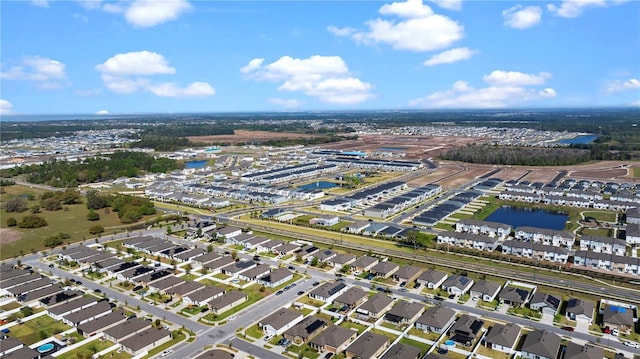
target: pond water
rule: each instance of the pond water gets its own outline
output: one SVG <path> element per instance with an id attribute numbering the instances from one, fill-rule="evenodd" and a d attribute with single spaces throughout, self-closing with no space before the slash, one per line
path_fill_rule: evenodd
<path id="1" fill-rule="evenodd" d="M 198 168 L 204 167 L 208 162 L 208 160 L 199 160 L 197 161 L 191 161 L 185 162 L 185 168 L 189 169 Z"/>
<path id="2" fill-rule="evenodd" d="M 502 206 L 486 218 L 485 219 L 486 221 L 497 222 L 511 225 L 514 229 L 521 226 L 528 226 L 556 230 L 563 230 L 569 217 L 566 213 L 541 209 L 506 206 Z"/>
<path id="3" fill-rule="evenodd" d="M 559 143 L 564 144 L 587 144 L 591 143 L 596 140 L 598 136 L 596 135 L 582 135 L 584 136 L 579 136 L 569 139 L 564 139 L 559 141 Z"/>
<path id="4" fill-rule="evenodd" d="M 337 184 L 333 182 L 325 181 L 317 181 L 300 186 L 297 188 L 306 189 L 326 189 L 330 188 L 337 187 Z"/>

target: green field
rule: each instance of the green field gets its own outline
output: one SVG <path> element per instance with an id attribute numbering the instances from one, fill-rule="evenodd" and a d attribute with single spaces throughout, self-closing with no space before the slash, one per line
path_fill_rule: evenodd
<path id="1" fill-rule="evenodd" d="M 15 338 L 28 345 L 35 343 L 41 340 L 70 329 L 71 327 L 59 321 L 59 322 L 54 321 L 54 319 L 47 315 L 44 315 L 24 323 L 13 326 L 11 328 L 10 336 Z"/>
<path id="2" fill-rule="evenodd" d="M 20 213 L 8 213 L 1 208 L 0 213 L 3 242 L 0 252 L 0 259 L 5 259 L 46 249 L 43 242 L 46 238 L 63 232 L 71 236 L 64 242 L 71 243 L 95 237 L 89 233 L 89 228 L 95 225 L 101 225 L 106 229 L 102 236 L 122 231 L 126 227 L 120 221 L 116 212 L 99 210 L 100 220 L 96 221 L 88 221 L 86 218 L 88 210 L 85 204 L 76 204 L 74 205 L 63 205 L 63 210 L 53 211 L 42 210 L 37 215 L 45 219 L 49 225 L 44 227 L 32 229 L 13 227 L 8 229 L 6 219 L 13 217 L 19 222 L 24 217 L 31 214 L 30 210 Z M 4 186 L 3 188 L 6 192 L 0 197 L 0 208 L 6 201 L 18 196 L 32 195 L 35 199 L 27 201 L 29 208 L 40 203 L 39 195 L 45 191 L 20 185 Z M 147 220 L 152 217 L 146 216 L 142 221 Z M 10 238 L 18 238 L 16 241 Z M 10 242 L 5 244 L 5 240 Z"/>

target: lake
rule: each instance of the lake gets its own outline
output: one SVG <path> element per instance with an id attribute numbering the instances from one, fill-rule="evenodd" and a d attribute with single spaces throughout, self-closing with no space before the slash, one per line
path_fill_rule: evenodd
<path id="1" fill-rule="evenodd" d="M 502 206 L 486 218 L 485 219 L 486 221 L 497 222 L 511 225 L 514 229 L 521 226 L 527 226 L 557 230 L 563 230 L 567 221 L 569 220 L 569 216 L 563 212 L 552 211 L 540 209 L 506 206 Z"/>
<path id="2" fill-rule="evenodd" d="M 579 136 L 569 139 L 564 139 L 559 141 L 560 144 L 587 144 L 591 143 L 596 140 L 598 136 L 596 135 L 581 135 L 583 136 Z"/>
<path id="3" fill-rule="evenodd" d="M 197 161 L 191 161 L 185 162 L 185 168 L 189 169 L 200 168 L 205 166 L 208 162 L 208 160 L 199 160 Z"/>
<path id="4" fill-rule="evenodd" d="M 337 187 L 337 184 L 333 182 L 325 181 L 317 181 L 300 186 L 297 188 L 306 189 L 327 189 L 335 187 Z"/>

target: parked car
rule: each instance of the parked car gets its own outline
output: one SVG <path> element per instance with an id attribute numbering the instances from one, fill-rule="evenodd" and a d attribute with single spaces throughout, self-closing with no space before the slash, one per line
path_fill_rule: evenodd
<path id="1" fill-rule="evenodd" d="M 284 293 L 283 290 L 280 290 L 276 292 L 276 295 L 280 295 Z"/>
<path id="2" fill-rule="evenodd" d="M 301 291 L 297 292 L 297 295 L 303 295 L 304 293 L 304 291 Z"/>
<path id="3" fill-rule="evenodd" d="M 625 341 L 623 344 L 626 346 L 627 346 L 634 348 L 640 348 L 640 344 L 636 342 L 629 341 Z"/>
<path id="4" fill-rule="evenodd" d="M 414 290 L 415 289 L 419 288 L 421 284 L 419 282 L 415 282 L 415 284 L 413 286 Z"/>
<path id="5" fill-rule="evenodd" d="M 570 326 L 562 326 L 561 329 L 564 330 L 573 332 L 574 331 L 574 327 Z"/>
<path id="6" fill-rule="evenodd" d="M 295 267 L 293 266 L 288 266 L 288 269 L 291 270 L 295 270 Z"/>
<path id="7" fill-rule="evenodd" d="M 317 281 L 312 284 L 313 286 L 317 286 L 321 283 L 319 282 L 317 282 Z"/>
<path id="8" fill-rule="evenodd" d="M 401 282 L 399 286 L 402 288 L 404 288 L 406 286 L 406 282 L 404 281 L 402 282 Z"/>
<path id="9" fill-rule="evenodd" d="M 49 267 L 50 268 L 54 268 L 54 264 L 49 264 L 48 268 Z"/>

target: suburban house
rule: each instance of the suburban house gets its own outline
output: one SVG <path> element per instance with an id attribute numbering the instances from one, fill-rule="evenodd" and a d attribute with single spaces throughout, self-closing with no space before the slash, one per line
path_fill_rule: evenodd
<path id="1" fill-rule="evenodd" d="M 399 264 L 388 261 L 383 261 L 375 265 L 370 269 L 370 273 L 377 277 L 384 278 L 388 278 L 399 269 Z"/>
<path id="2" fill-rule="evenodd" d="M 427 269 L 418 277 L 417 282 L 424 285 L 429 289 L 435 289 L 440 287 L 448 277 L 447 273 L 433 269 Z"/>
<path id="3" fill-rule="evenodd" d="M 104 331 L 104 339 L 114 342 L 118 342 L 130 336 L 150 327 L 150 322 L 139 318 L 132 318 L 127 320 L 119 325 L 110 327 Z"/>
<path id="4" fill-rule="evenodd" d="M 611 330 L 616 329 L 622 332 L 628 333 L 633 330 L 634 326 L 634 322 L 633 311 L 631 308 L 627 308 L 617 305 L 607 305 L 601 308 L 602 320 L 602 327 L 609 327 Z"/>
<path id="5" fill-rule="evenodd" d="M 364 302 L 367 298 L 368 292 L 359 287 L 350 287 L 349 289 L 334 299 L 333 304 L 337 309 L 343 308 L 352 309 L 358 306 Z"/>
<path id="6" fill-rule="evenodd" d="M 331 298 L 343 292 L 347 287 L 343 282 L 337 281 L 332 282 L 326 282 L 312 290 L 308 295 L 311 298 L 321 301 L 326 302 L 330 302 Z"/>
<path id="7" fill-rule="evenodd" d="M 233 277 L 238 277 L 241 273 L 257 266 L 256 262 L 249 260 L 242 260 L 233 263 L 221 268 L 220 270 L 222 274 Z"/>
<path id="8" fill-rule="evenodd" d="M 511 232 L 512 229 L 510 225 L 505 224 L 496 222 L 492 222 L 479 220 L 467 219 L 462 219 L 457 222 L 455 228 L 456 232 L 465 232 L 503 239 L 507 237 Z"/>
<path id="9" fill-rule="evenodd" d="M 211 310 L 214 314 L 220 314 L 225 312 L 238 305 L 247 301 L 248 295 L 240 291 L 235 290 L 231 290 L 222 295 L 211 300 L 206 304 Z"/>
<path id="10" fill-rule="evenodd" d="M 120 342 L 122 349 L 133 356 L 138 356 L 146 353 L 150 350 L 171 340 L 171 332 L 166 329 L 147 328 L 146 330 L 136 333 Z"/>
<path id="11" fill-rule="evenodd" d="M 562 246 L 567 248 L 571 248 L 575 241 L 575 235 L 569 232 L 549 229 L 523 226 L 515 229 L 514 233 L 514 237 L 516 240 L 529 241 L 557 247 Z"/>
<path id="12" fill-rule="evenodd" d="M 243 232 L 240 228 L 229 226 L 218 229 L 217 236 L 222 238 L 226 240 L 230 240 L 230 239 L 239 235 Z"/>
<path id="13" fill-rule="evenodd" d="M 346 357 L 350 359 L 354 358 L 363 359 L 370 359 L 378 357 L 386 350 L 390 343 L 390 339 L 386 336 L 368 331 L 359 336 L 357 339 L 346 348 Z"/>
<path id="14" fill-rule="evenodd" d="M 183 302 L 188 305 L 201 306 L 205 305 L 208 302 L 223 295 L 225 292 L 223 288 L 215 286 L 206 286 L 198 290 L 183 296 Z"/>
<path id="15" fill-rule="evenodd" d="M 396 344 L 389 348 L 380 359 L 420 359 L 421 349 L 414 346 L 404 344 L 400 343 L 396 343 Z"/>
<path id="16" fill-rule="evenodd" d="M 462 295 L 466 293 L 473 286 L 474 282 L 473 280 L 465 276 L 457 275 L 458 274 L 448 277 L 442 284 L 442 289 L 446 290 L 450 295 Z"/>
<path id="17" fill-rule="evenodd" d="M 498 238 L 465 232 L 446 231 L 438 233 L 437 243 L 450 245 L 465 248 L 472 248 L 482 250 L 492 251 L 495 249 Z"/>
<path id="18" fill-rule="evenodd" d="M 261 277 L 270 273 L 271 267 L 267 264 L 261 263 L 254 267 L 242 272 L 238 275 L 238 279 L 246 281 L 253 281 Z"/>
<path id="19" fill-rule="evenodd" d="M 338 216 L 321 216 L 323 217 L 318 217 L 310 219 L 309 222 L 310 225 L 316 225 L 320 226 L 329 227 L 338 224 L 340 220 Z"/>
<path id="20" fill-rule="evenodd" d="M 166 293 L 176 297 L 177 298 L 181 299 L 185 296 L 191 293 L 201 289 L 206 286 L 202 283 L 191 281 L 186 281 L 167 290 L 166 289 Z"/>
<path id="21" fill-rule="evenodd" d="M 600 359 L 604 358 L 604 350 L 602 347 L 591 345 L 581 345 L 570 342 L 566 343 L 566 348 L 563 359 Z"/>
<path id="22" fill-rule="evenodd" d="M 266 244 L 266 243 L 271 241 L 271 240 L 265 237 L 260 236 L 256 236 L 252 238 L 243 243 L 244 249 L 247 250 L 251 250 L 256 249 L 257 253 L 258 252 L 257 248 L 262 245 Z M 261 250 L 264 251 L 268 251 L 268 249 L 266 250 Z"/>
<path id="23" fill-rule="evenodd" d="M 286 268 L 277 268 L 257 279 L 257 283 L 265 286 L 270 288 L 274 288 L 289 281 L 293 279 L 293 273 Z"/>
<path id="24" fill-rule="evenodd" d="M 284 338 L 298 344 L 303 343 L 307 343 L 311 339 L 327 328 L 328 324 L 326 320 L 316 316 L 310 315 L 290 328 L 286 330 L 283 334 Z"/>
<path id="25" fill-rule="evenodd" d="M 310 346 L 320 352 L 325 351 L 336 354 L 342 352 L 357 336 L 357 331 L 336 325 L 333 325 L 326 329 L 319 335 L 309 341 Z"/>
<path id="26" fill-rule="evenodd" d="M 339 269 L 345 265 L 349 265 L 355 261 L 356 260 L 356 256 L 351 254 L 338 254 L 326 262 Z"/>
<path id="27" fill-rule="evenodd" d="M 416 320 L 422 313 L 425 309 L 424 305 L 420 303 L 410 302 L 405 301 L 401 301 L 397 301 L 395 305 L 388 311 L 385 313 L 384 320 L 398 325 L 403 324 L 409 324 Z"/>
<path id="28" fill-rule="evenodd" d="M 426 310 L 415 322 L 415 327 L 420 330 L 439 333 L 444 333 L 455 320 L 456 312 L 450 308 L 437 305 Z"/>
<path id="29" fill-rule="evenodd" d="M 365 228 L 371 224 L 371 222 L 367 221 L 357 221 L 355 222 L 350 224 L 344 227 L 343 230 L 344 231 L 348 233 L 358 234 L 362 232 Z"/>
<path id="30" fill-rule="evenodd" d="M 450 329 L 448 333 L 451 340 L 466 346 L 471 346 L 477 337 L 484 325 L 484 321 L 477 317 L 467 314 L 462 314 L 456 321 Z"/>
<path id="31" fill-rule="evenodd" d="M 539 291 L 534 294 L 529 302 L 529 308 L 533 310 L 540 311 L 544 314 L 554 315 L 558 313 L 562 302 L 562 298 L 557 296 Z"/>
<path id="32" fill-rule="evenodd" d="M 557 358 L 561 343 L 561 337 L 547 330 L 536 330 L 527 334 L 521 349 L 521 357 L 529 359 L 555 359 Z"/>
<path id="33" fill-rule="evenodd" d="M 595 252 L 610 254 L 614 254 L 620 256 L 624 256 L 626 251 L 626 240 L 610 237 L 599 236 L 589 235 L 585 235 L 580 238 L 580 250 L 585 251 L 589 250 Z"/>
<path id="34" fill-rule="evenodd" d="M 351 271 L 357 274 L 369 271 L 371 268 L 379 262 L 379 259 L 375 257 L 371 257 L 366 255 L 363 255 L 350 264 Z"/>
<path id="35" fill-rule="evenodd" d="M 506 286 L 499 292 L 498 298 L 505 303 L 514 307 L 520 307 L 529 302 L 530 291 L 526 289 L 517 287 L 510 286 Z"/>
<path id="36" fill-rule="evenodd" d="M 595 304 L 593 301 L 580 299 L 576 298 L 572 298 L 567 301 L 566 312 L 567 319 L 573 320 L 585 323 L 592 324 L 594 312 Z"/>
<path id="37" fill-rule="evenodd" d="M 412 265 L 406 265 L 399 268 L 393 275 L 393 279 L 399 282 L 404 282 L 409 283 L 415 280 L 421 272 L 422 268 Z"/>
<path id="38" fill-rule="evenodd" d="M 137 333 L 127 338 L 120 342 L 120 345 L 124 351 L 134 356 L 142 355 L 150 350 L 171 340 L 171 332 L 166 329 L 147 328 L 146 330 Z"/>
<path id="39" fill-rule="evenodd" d="M 470 297 L 477 297 L 481 300 L 487 302 L 492 302 L 496 297 L 501 289 L 501 285 L 495 282 L 480 279 L 470 288 Z"/>
<path id="40" fill-rule="evenodd" d="M 502 243 L 502 253 L 505 254 L 537 260 L 543 260 L 565 264 L 567 262 L 569 255 L 569 248 L 558 247 L 534 242 L 532 242 L 513 240 L 508 240 Z"/>
<path id="41" fill-rule="evenodd" d="M 114 310 L 108 314 L 99 318 L 86 322 L 77 326 L 77 331 L 85 337 L 89 337 L 94 335 L 107 329 L 120 324 L 127 320 L 127 316 L 125 314 L 122 310 Z"/>
<path id="42" fill-rule="evenodd" d="M 391 297 L 388 296 L 383 293 L 377 293 L 356 309 L 358 316 L 365 320 L 372 318 L 378 318 L 386 311 L 390 308 L 394 301 Z"/>
<path id="43" fill-rule="evenodd" d="M 103 300 L 94 305 L 82 310 L 77 311 L 66 315 L 62 318 L 62 322 L 70 326 L 74 327 L 107 315 L 111 312 L 111 307 L 109 303 L 105 300 Z"/>
<path id="44" fill-rule="evenodd" d="M 303 313 L 287 308 L 282 308 L 277 311 L 262 319 L 258 324 L 260 328 L 264 331 L 266 335 L 279 335 L 288 329 L 292 327 L 301 320 L 303 319 Z"/>
<path id="45" fill-rule="evenodd" d="M 506 353 L 510 355 L 514 353 L 517 342 L 521 332 L 521 327 L 513 323 L 508 323 L 506 324 L 496 324 L 490 329 L 485 338 L 485 346 L 492 349 Z"/>

